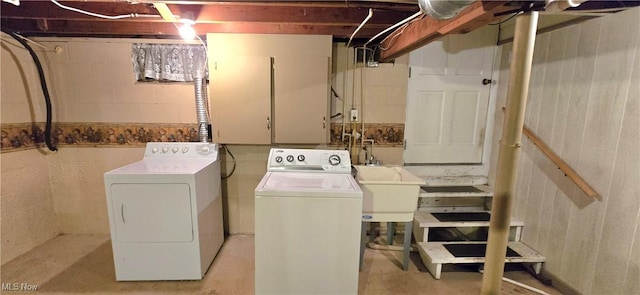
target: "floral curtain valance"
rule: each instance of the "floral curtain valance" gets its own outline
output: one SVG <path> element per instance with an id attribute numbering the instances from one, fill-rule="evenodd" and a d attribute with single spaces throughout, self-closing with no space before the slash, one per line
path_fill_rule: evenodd
<path id="1" fill-rule="evenodd" d="M 134 43 L 132 46 L 132 59 L 136 81 L 148 81 L 152 80 L 159 81 L 173 81 L 184 82 L 193 81 L 197 71 L 204 73 L 204 78 L 207 78 L 206 51 L 205 46 L 201 45 L 173 44 L 156 44 Z"/>

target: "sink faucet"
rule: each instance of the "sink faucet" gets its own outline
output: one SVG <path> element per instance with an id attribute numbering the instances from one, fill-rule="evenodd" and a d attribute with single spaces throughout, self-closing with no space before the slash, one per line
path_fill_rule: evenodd
<path id="1" fill-rule="evenodd" d="M 379 165 L 382 163 L 378 160 L 376 161 L 374 156 L 373 155 L 373 148 L 375 140 L 373 139 L 365 139 L 364 142 L 369 142 L 371 147 L 370 149 L 372 150 L 368 150 L 365 144 L 363 144 L 363 148 L 365 152 L 365 165 L 373 166 L 374 165 Z"/>

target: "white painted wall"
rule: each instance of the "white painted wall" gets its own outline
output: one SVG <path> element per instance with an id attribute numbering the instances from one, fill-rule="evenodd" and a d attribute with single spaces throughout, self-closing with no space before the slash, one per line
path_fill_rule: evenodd
<path id="1" fill-rule="evenodd" d="M 545 271 L 574 290 L 584 294 L 640 294 L 640 33 L 640 7 L 537 36 L 525 124 L 545 142 L 603 196 L 598 200 L 590 199 L 566 177 L 527 139 L 523 140 L 524 147 L 519 162 L 516 194 L 512 214 L 525 222 L 523 241 L 547 257 Z M 500 88 L 496 114 L 496 138 L 501 134 L 503 115 L 500 109 L 505 103 L 511 43 L 503 46 Z M 495 167 L 490 181 L 494 183 Z M 497 145 L 492 154 L 497 154 Z"/>
<path id="2" fill-rule="evenodd" d="M 39 150 L 32 149 L 0 155 L 0 196 L 1 252 L 0 265 L 14 258 L 45 241 L 54 237 L 59 234 L 59 228 L 57 223 L 49 180 L 50 175 L 47 163 L 47 155 Z M 0 123 L 5 124 L 35 121 L 44 121 L 45 116 L 43 95 L 41 91 L 36 68 L 27 50 L 9 36 L 3 33 L 0 51 L 2 71 L 0 75 Z"/>

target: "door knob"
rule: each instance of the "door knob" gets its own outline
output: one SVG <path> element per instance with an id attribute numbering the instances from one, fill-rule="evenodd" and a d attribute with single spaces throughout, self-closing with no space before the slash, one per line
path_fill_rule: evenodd
<path id="1" fill-rule="evenodd" d="M 493 83 L 494 81 L 490 79 L 483 79 L 482 82 L 483 85 L 488 85 Z"/>

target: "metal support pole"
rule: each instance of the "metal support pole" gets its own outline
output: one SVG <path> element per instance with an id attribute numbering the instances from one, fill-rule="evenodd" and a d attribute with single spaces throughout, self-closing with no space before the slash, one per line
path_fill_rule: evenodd
<path id="1" fill-rule="evenodd" d="M 517 16 L 516 21 L 506 105 L 506 110 L 498 157 L 497 174 L 492 207 L 483 278 L 481 294 L 486 295 L 499 294 L 503 275 L 510 224 L 511 210 L 516 181 L 518 160 L 520 154 L 522 134 L 532 63 L 538 17 L 538 12 L 533 12 Z"/>

